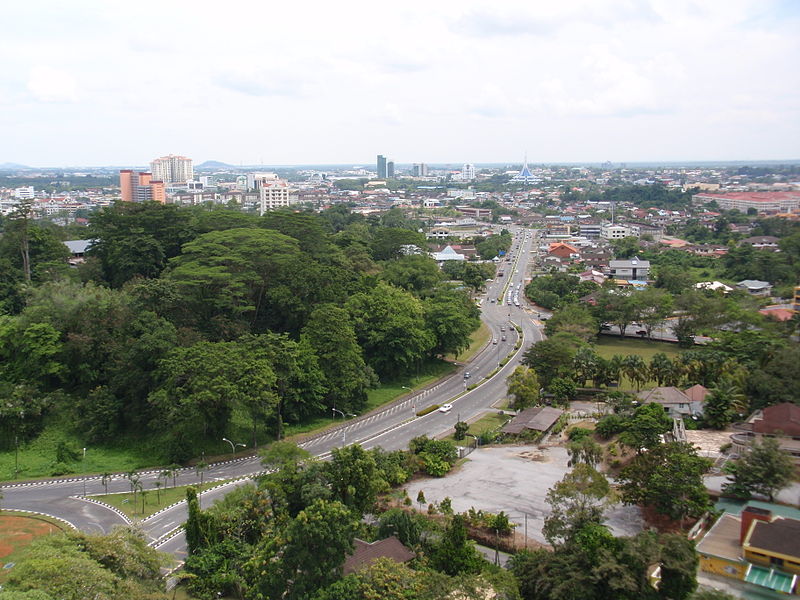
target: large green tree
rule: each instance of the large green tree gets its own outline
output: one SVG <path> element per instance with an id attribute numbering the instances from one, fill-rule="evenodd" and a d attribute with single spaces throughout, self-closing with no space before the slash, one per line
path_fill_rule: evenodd
<path id="1" fill-rule="evenodd" d="M 753 494 L 766 495 L 771 503 L 776 493 L 790 484 L 795 474 L 794 461 L 791 455 L 780 448 L 780 442 L 775 438 L 765 437 L 761 440 L 754 442 L 747 453 L 733 465 L 730 481 L 723 486 L 723 491 L 739 496 L 748 497 Z"/>
<path id="2" fill-rule="evenodd" d="M 579 463 L 548 491 L 546 498 L 551 510 L 544 523 L 543 532 L 548 542 L 554 545 L 568 543 L 588 524 L 593 523 L 602 524 L 604 510 L 613 500 L 613 494 L 607 479 L 590 465 L 583 463 Z"/>
<path id="3" fill-rule="evenodd" d="M 520 364 L 507 379 L 508 393 L 513 399 L 512 407 L 516 410 L 521 410 L 535 405 L 539 402 L 541 387 L 535 370 Z"/>

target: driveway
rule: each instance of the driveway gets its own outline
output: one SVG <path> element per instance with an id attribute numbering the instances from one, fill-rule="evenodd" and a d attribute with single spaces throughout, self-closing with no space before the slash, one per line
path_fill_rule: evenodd
<path id="1" fill-rule="evenodd" d="M 503 446 L 476 450 L 470 454 L 466 463 L 446 477 L 417 480 L 406 486 L 410 499 L 415 503 L 419 491 L 423 490 L 427 503 L 439 502 L 446 497 L 451 497 L 454 511 L 463 512 L 472 507 L 494 513 L 505 511 L 511 520 L 519 525 L 516 531 L 525 534 L 525 518 L 527 514 L 527 534 L 530 538 L 546 544 L 542 531 L 544 520 L 549 513 L 549 506 L 545 500 L 546 492 L 570 470 L 567 464 L 568 456 L 565 448 L 555 447 L 540 449 L 535 446 Z M 639 507 L 616 505 L 607 510 L 606 523 L 616 536 L 634 535 L 643 529 L 643 521 Z"/>

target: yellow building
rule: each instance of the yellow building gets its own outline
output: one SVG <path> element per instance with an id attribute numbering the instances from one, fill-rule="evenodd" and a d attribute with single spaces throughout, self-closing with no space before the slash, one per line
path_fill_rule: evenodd
<path id="1" fill-rule="evenodd" d="M 769 510 L 748 506 L 742 511 L 741 518 L 725 513 L 714 525 L 697 545 L 697 551 L 700 556 L 700 570 L 741 580 L 787 594 L 792 594 L 795 590 L 800 569 L 800 521 L 783 517 L 773 518 Z"/>

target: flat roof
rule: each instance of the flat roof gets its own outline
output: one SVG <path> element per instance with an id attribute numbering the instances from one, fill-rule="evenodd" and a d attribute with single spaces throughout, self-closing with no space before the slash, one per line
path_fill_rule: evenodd
<path id="1" fill-rule="evenodd" d="M 738 561 L 742 560 L 742 551 L 739 541 L 741 525 L 741 519 L 726 513 L 720 517 L 705 536 L 700 541 L 696 547 L 697 551 L 701 553 L 733 561 Z"/>

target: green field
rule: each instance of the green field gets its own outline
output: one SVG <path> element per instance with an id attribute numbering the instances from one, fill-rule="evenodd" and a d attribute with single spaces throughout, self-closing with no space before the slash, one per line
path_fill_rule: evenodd
<path id="1" fill-rule="evenodd" d="M 91 498 L 108 504 L 121 511 L 130 517 L 142 519 L 162 509 L 186 498 L 186 491 L 188 486 L 178 486 L 157 490 L 153 488 L 148 488 L 143 501 L 141 492 L 137 492 L 135 507 L 132 493 L 100 495 L 91 496 Z M 200 492 L 221 484 L 219 482 L 207 482 L 202 485 L 193 486 Z"/>
<path id="2" fill-rule="evenodd" d="M 648 364 L 656 353 L 662 353 L 672 360 L 679 356 L 681 350 L 676 343 L 652 341 L 646 339 L 624 338 L 603 335 L 599 337 L 594 346 L 596 353 L 604 358 L 609 359 L 615 355 L 625 356 L 630 355 L 639 355 Z M 627 377 L 621 376 L 618 389 L 628 391 L 637 391 L 636 387 Z M 647 389 L 658 385 L 653 381 L 647 381 L 638 389 Z"/>
<path id="3" fill-rule="evenodd" d="M 594 345 L 597 354 L 607 359 L 616 354 L 623 356 L 635 354 L 641 356 L 647 363 L 656 353 L 663 353 L 672 359 L 678 355 L 680 350 L 676 343 L 653 341 L 643 339 L 627 338 L 621 338 L 614 336 L 602 335 Z"/>
<path id="4" fill-rule="evenodd" d="M 487 414 L 471 424 L 467 432 L 470 435 L 478 436 L 489 431 L 496 430 L 506 424 L 512 417 L 511 415 L 500 415 L 498 411 Z M 456 441 L 452 434 L 442 439 L 450 441 L 456 444 L 464 445 L 466 441 Z"/>

